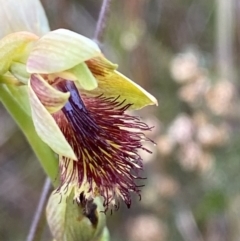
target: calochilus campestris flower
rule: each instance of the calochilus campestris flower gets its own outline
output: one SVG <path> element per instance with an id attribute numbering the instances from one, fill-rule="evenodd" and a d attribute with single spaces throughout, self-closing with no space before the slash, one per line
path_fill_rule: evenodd
<path id="1" fill-rule="evenodd" d="M 146 150 L 142 143 L 149 140 L 143 132 L 152 129 L 137 117 L 127 113 L 128 110 L 136 110 L 148 105 L 157 104 L 156 99 L 146 91 L 116 70 L 117 66 L 106 59 L 95 42 L 77 33 L 64 29 L 59 29 L 47 33 L 40 37 L 24 32 L 16 32 L 15 36 L 27 36 L 27 45 L 21 46 L 13 39 L 14 45 L 10 44 L 10 52 L 5 53 L 0 68 L 0 75 L 4 75 L 9 71 L 24 84 L 27 84 L 32 118 L 37 132 L 41 139 L 51 147 L 59 156 L 59 162 L 61 182 L 57 191 L 61 193 L 74 189 L 74 199 L 80 202 L 83 198 L 89 200 L 99 196 L 103 197 L 103 204 L 106 209 L 112 204 L 117 207 L 119 198 L 123 199 L 129 208 L 131 201 L 130 192 L 139 194 L 140 190 L 134 181 L 140 178 L 139 172 L 142 168 L 142 159 L 138 152 L 141 149 Z M 15 52 L 14 48 L 20 51 L 18 55 L 14 56 Z M 29 76 L 27 80 L 23 77 L 22 81 L 20 76 Z M 7 43 L 3 41 L 3 45 Z"/>

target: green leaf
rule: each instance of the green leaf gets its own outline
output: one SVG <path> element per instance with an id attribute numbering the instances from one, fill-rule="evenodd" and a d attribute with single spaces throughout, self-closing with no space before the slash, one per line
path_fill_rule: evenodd
<path id="1" fill-rule="evenodd" d="M 20 100 L 16 95 L 14 99 L 6 85 L 0 85 L 0 99 L 2 103 L 5 107 L 9 113 L 18 125 L 24 134 L 29 143 L 40 162 L 43 168 L 46 173 L 50 178 L 55 187 L 58 186 L 58 179 L 57 181 L 58 173 L 58 161 L 54 153 L 39 137 L 36 132 L 31 118 L 22 107 L 20 103 Z M 11 86 L 12 91 L 18 92 L 17 87 Z"/>

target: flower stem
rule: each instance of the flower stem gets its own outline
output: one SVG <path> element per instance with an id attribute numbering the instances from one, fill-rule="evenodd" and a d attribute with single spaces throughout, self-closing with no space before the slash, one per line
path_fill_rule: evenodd
<path id="1" fill-rule="evenodd" d="M 106 27 L 106 21 L 110 8 L 110 4 L 111 0 L 103 0 L 100 12 L 98 18 L 98 19 L 94 36 L 94 39 L 97 43 L 102 42 L 104 31 Z"/>
<path id="2" fill-rule="evenodd" d="M 45 210 L 49 195 L 50 195 L 52 189 L 51 180 L 47 177 L 44 184 L 39 202 L 36 210 L 34 216 L 29 232 L 27 237 L 27 241 L 40 241 L 45 225 L 46 225 Z"/>

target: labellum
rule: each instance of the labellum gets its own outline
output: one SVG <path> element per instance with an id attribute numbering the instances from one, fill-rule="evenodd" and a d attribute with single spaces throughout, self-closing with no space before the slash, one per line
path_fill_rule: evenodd
<path id="1" fill-rule="evenodd" d="M 61 192 L 73 186 L 75 190 L 75 199 L 81 202 L 85 199 L 90 200 L 98 196 L 102 196 L 104 200 L 103 204 L 106 211 L 111 204 L 117 209 L 119 205 L 119 197 L 123 199 L 129 208 L 131 204 L 130 192 L 135 192 L 140 196 L 140 186 L 136 185 L 135 180 L 141 178 L 139 173 L 142 169 L 142 160 L 138 152 L 141 149 L 148 151 L 143 146 L 143 141 L 149 141 L 144 132 L 152 129 L 137 117 L 125 113 L 133 105 L 123 100 L 119 101 L 119 96 L 115 97 L 105 97 L 104 94 L 97 96 L 89 96 L 79 90 L 73 81 L 67 80 L 59 77 L 51 81 L 51 87 L 63 94 L 70 96 L 59 109 L 58 107 L 51 115 L 58 126 L 67 142 L 70 146 L 75 154 L 75 158 L 70 158 L 63 153 L 59 153 L 61 180 L 61 184 L 57 191 Z M 32 75 L 31 80 L 31 87 L 43 105 L 52 111 L 54 105 L 59 105 L 57 98 L 47 95 L 39 76 Z M 46 76 L 42 76 L 47 81 Z"/>

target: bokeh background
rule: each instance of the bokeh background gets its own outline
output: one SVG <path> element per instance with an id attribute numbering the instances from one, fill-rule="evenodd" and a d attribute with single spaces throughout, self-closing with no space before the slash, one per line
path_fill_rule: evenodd
<path id="1" fill-rule="evenodd" d="M 122 204 L 119 211 L 108 217 L 108 225 L 112 241 L 238 241 L 240 236 L 240 86 L 239 82 L 240 16 L 240 1 L 236 0 L 181 0 L 123 0 L 112 2 L 104 40 L 100 47 L 110 60 L 119 64 L 119 70 L 152 93 L 159 100 L 159 107 L 148 107 L 137 113 L 150 125 L 155 127 L 153 131 L 146 134 L 156 142 L 156 146 L 147 145 L 154 154 L 143 153 L 145 170 L 143 176 L 146 176 L 145 185 L 142 189 L 142 201 L 135 196 L 130 210 Z M 0 115 L 0 241 L 19 241 L 25 239 L 39 198 L 45 175 L 24 137 L 7 112 L 0 106 Z M 101 2 L 96 0 L 42 0 L 52 29 L 63 27 L 73 30 L 89 37 L 93 37 Z M 44 240 L 49 240 L 50 234 L 46 228 Z"/>

